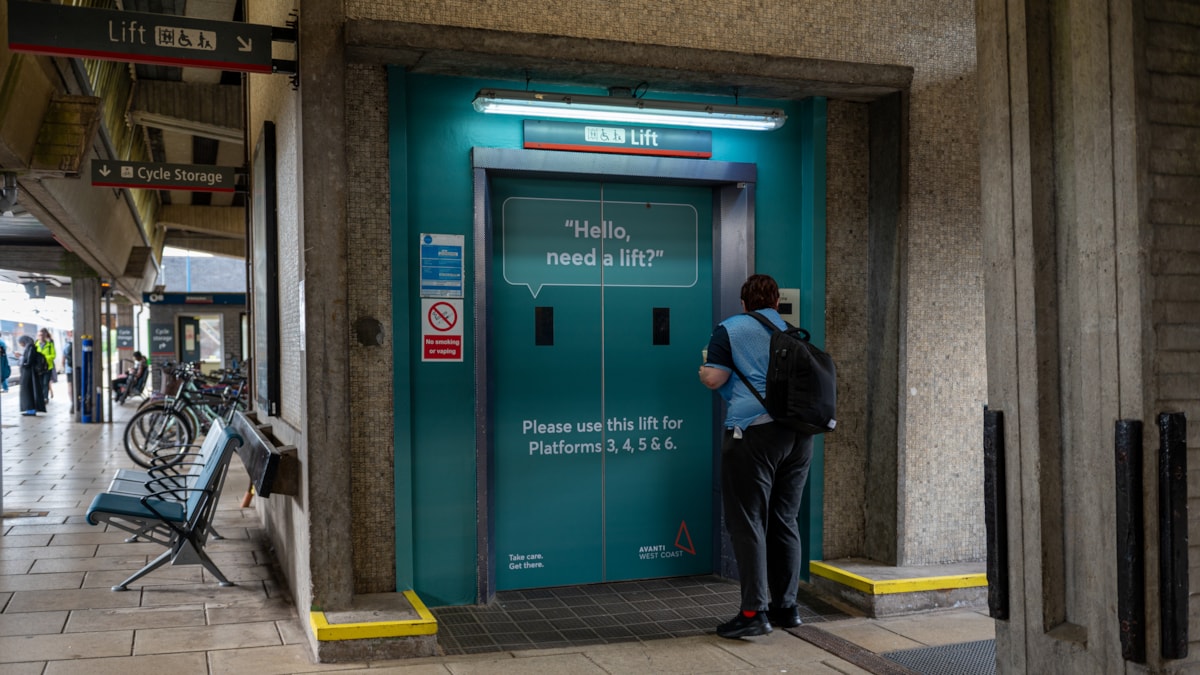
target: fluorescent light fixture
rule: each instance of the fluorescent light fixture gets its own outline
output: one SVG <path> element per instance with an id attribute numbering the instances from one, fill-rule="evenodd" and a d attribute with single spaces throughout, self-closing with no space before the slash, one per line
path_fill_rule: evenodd
<path id="1" fill-rule="evenodd" d="M 472 105 L 477 112 L 572 120 L 587 120 L 641 124 L 656 124 L 693 127 L 767 131 L 781 127 L 786 120 L 786 114 L 780 109 L 762 108 L 631 98 L 579 95 L 510 90 L 484 89 L 477 93 Z"/>

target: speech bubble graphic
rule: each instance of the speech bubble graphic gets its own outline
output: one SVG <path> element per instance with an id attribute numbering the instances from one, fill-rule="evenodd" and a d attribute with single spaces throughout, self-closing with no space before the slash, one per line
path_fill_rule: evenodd
<path id="1" fill-rule="evenodd" d="M 698 281 L 698 214 L 690 204 L 511 197 L 502 206 L 501 238 L 503 279 L 510 285 L 527 287 L 534 298 L 547 286 L 691 287 Z"/>

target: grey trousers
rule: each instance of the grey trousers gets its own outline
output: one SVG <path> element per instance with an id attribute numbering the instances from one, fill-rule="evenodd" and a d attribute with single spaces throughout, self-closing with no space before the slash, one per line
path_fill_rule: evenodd
<path id="1" fill-rule="evenodd" d="M 746 428 L 741 439 L 735 439 L 728 429 L 723 437 L 721 474 L 725 524 L 730 535 L 740 577 L 742 610 L 754 611 L 795 606 L 802 558 L 797 519 L 813 453 L 813 437 L 773 422 Z"/>

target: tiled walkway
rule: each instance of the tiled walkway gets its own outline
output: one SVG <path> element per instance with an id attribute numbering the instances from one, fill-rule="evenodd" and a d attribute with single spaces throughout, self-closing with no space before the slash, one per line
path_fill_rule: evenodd
<path id="1" fill-rule="evenodd" d="M 722 640 L 711 633 L 714 618 L 726 619 L 736 601 L 735 585 L 713 578 L 611 585 L 583 590 L 596 605 L 609 604 L 611 612 L 570 611 L 591 633 L 574 636 L 546 602 L 575 607 L 558 596 L 572 589 L 503 594 L 488 607 L 436 608 L 445 656 L 401 661 L 313 664 L 304 626 L 274 573 L 271 555 L 253 510 L 239 507 L 247 478 L 235 458 L 215 523 L 224 539 L 207 545 L 215 563 L 237 586 L 222 587 L 198 566 L 159 568 L 120 593 L 109 590 L 162 550 L 156 544 L 126 543 L 124 533 L 86 524 L 84 514 L 94 495 L 105 490 L 115 470 L 134 466 L 122 450 L 120 434 L 137 403 L 117 408 L 114 424 L 71 423 L 63 394 L 49 403 L 50 413 L 33 418 L 19 416 L 15 391 L 0 396 L 0 429 L 3 433 L 2 484 L 4 518 L 0 531 L 0 674 L 246 673 L 256 675 L 332 671 L 427 675 L 515 673 L 861 673 L 868 672 L 786 630 L 752 640 Z M 819 629 L 876 653 L 992 638 L 991 620 L 980 612 L 964 611 L 879 620 L 846 617 L 814 600 L 804 609 L 808 630 Z M 647 617 L 671 618 L 673 622 L 633 621 L 623 608 L 634 608 Z M 668 598 L 690 594 L 687 607 L 671 607 Z M 679 619 L 653 614 L 660 602 Z"/>

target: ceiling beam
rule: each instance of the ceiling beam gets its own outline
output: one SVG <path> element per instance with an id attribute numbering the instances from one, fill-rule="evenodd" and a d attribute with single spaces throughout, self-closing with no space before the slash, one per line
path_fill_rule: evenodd
<path id="1" fill-rule="evenodd" d="M 245 141 L 242 126 L 242 86 L 190 82 L 138 80 L 129 115 L 134 124 L 240 144 Z"/>
<path id="2" fill-rule="evenodd" d="M 54 245 L 10 245 L 0 246 L 0 268 L 28 274 L 61 276 L 72 278 L 89 278 L 97 276 L 95 271 L 77 255 L 64 249 L 55 243 Z"/>
<path id="3" fill-rule="evenodd" d="M 213 237 L 244 240 L 246 236 L 245 208 L 240 206 L 211 206 L 165 205 L 159 210 L 157 227 L 167 231 L 183 231 Z"/>

